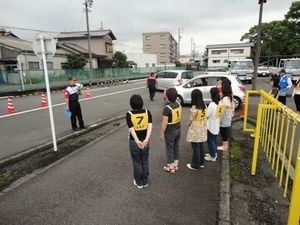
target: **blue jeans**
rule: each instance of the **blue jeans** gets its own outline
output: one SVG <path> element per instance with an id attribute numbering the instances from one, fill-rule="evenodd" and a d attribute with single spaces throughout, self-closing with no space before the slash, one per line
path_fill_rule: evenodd
<path id="1" fill-rule="evenodd" d="M 129 147 L 133 164 L 133 174 L 137 185 L 144 185 L 148 184 L 149 168 L 149 160 L 148 162 L 149 154 L 149 143 L 147 146 L 144 150 L 140 150 L 134 140 L 129 140 Z"/>
<path id="2" fill-rule="evenodd" d="M 217 136 L 219 135 L 216 135 L 212 134 L 208 129 L 208 140 L 207 138 L 209 152 L 211 157 L 215 158 L 217 150 Z"/>
<path id="3" fill-rule="evenodd" d="M 198 143 L 192 142 L 191 145 L 192 145 L 193 153 L 192 161 L 191 166 L 196 169 L 199 169 L 200 167 L 200 166 L 204 165 L 204 156 L 203 147 L 203 143 Z"/>

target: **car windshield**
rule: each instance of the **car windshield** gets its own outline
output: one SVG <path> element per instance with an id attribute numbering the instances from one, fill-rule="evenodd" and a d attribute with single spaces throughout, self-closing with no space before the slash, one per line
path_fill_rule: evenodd
<path id="1" fill-rule="evenodd" d="M 254 68 L 253 67 L 253 62 L 251 61 L 233 61 L 232 64 L 232 69 L 246 70 Z"/>
<path id="2" fill-rule="evenodd" d="M 286 62 L 285 69 L 300 69 L 300 60 L 289 60 Z"/>

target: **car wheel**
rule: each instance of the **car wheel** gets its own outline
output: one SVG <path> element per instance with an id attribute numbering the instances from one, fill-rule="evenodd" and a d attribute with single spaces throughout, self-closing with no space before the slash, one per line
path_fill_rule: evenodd
<path id="1" fill-rule="evenodd" d="M 241 106 L 241 101 L 238 97 L 234 96 L 233 102 L 234 101 L 235 110 L 239 109 Z"/>
<path id="2" fill-rule="evenodd" d="M 178 95 L 176 101 L 177 102 L 182 106 L 184 105 L 184 102 L 182 96 Z"/>

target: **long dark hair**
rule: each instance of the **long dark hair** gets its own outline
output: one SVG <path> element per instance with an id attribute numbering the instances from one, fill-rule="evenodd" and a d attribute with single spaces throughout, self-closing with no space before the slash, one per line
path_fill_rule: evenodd
<path id="1" fill-rule="evenodd" d="M 217 104 L 219 104 L 220 98 L 220 96 L 217 88 L 215 87 L 214 87 L 210 89 L 210 92 L 212 101 L 216 103 Z"/>
<path id="2" fill-rule="evenodd" d="M 195 106 L 197 109 L 201 109 L 202 110 L 206 108 L 206 107 L 203 100 L 203 96 L 201 91 L 197 89 L 194 89 L 191 94 L 191 104 Z"/>
<path id="3" fill-rule="evenodd" d="M 222 83 L 222 92 L 223 98 L 225 97 L 229 97 L 232 102 L 233 100 L 233 94 L 231 86 L 231 84 L 227 82 L 223 82 L 225 83 Z"/>

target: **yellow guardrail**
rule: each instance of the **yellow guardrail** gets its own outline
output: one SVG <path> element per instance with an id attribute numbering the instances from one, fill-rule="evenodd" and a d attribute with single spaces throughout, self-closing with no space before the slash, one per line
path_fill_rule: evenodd
<path id="1" fill-rule="evenodd" d="M 300 133 L 296 131 L 299 130 L 300 118 L 298 114 L 281 103 L 270 94 L 262 90 L 255 91 L 246 91 L 243 131 L 250 132 L 254 139 L 254 144 L 252 162 L 251 174 L 254 175 L 256 174 L 258 151 L 260 147 L 266 154 L 267 159 L 275 173 L 275 177 L 278 177 L 279 187 L 284 186 L 284 197 L 287 197 L 288 187 L 292 185 L 292 189 L 290 197 L 290 203 L 288 221 L 287 225 L 299 225 L 300 217 L 300 143 L 299 139 Z M 248 123 L 249 99 L 251 95 L 259 95 L 260 97 L 256 117 L 256 126 L 254 129 L 246 126 L 250 123 Z"/>

